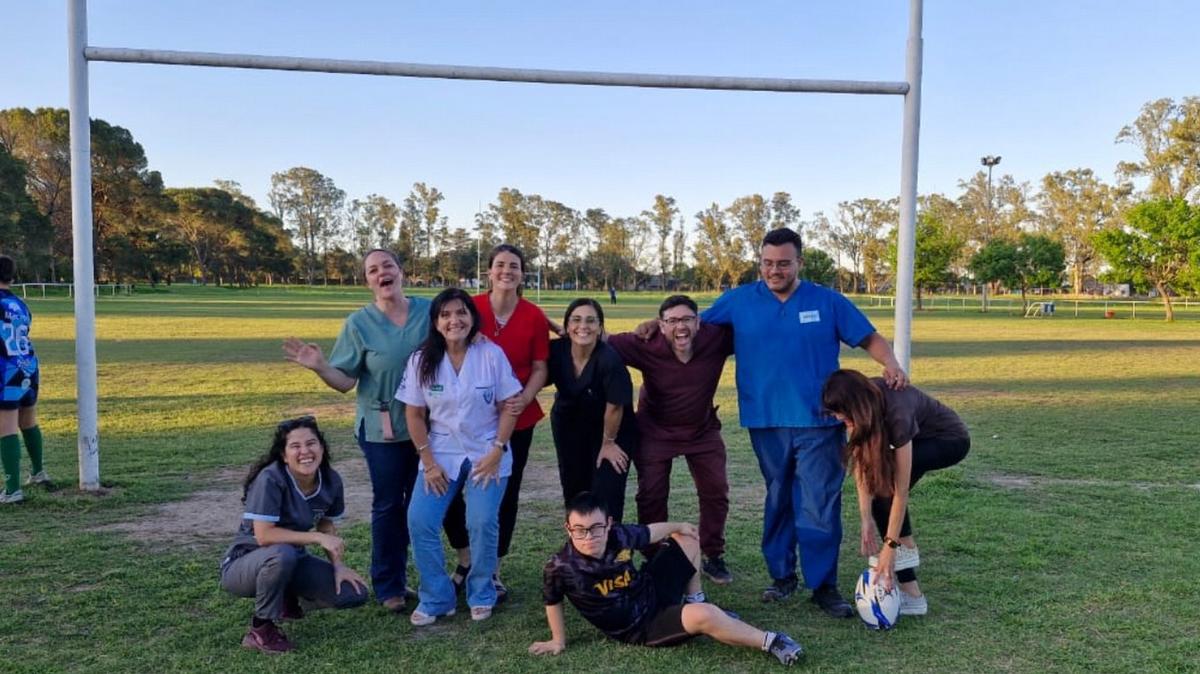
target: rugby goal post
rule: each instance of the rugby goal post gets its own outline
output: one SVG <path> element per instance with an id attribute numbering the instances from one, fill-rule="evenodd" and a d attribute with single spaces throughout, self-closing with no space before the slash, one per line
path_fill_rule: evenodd
<path id="1" fill-rule="evenodd" d="M 923 42 L 922 34 L 923 0 L 910 0 L 904 81 L 861 81 L 707 76 L 531 69 L 389 62 L 101 47 L 87 45 L 87 0 L 67 0 L 71 180 L 76 333 L 79 481 L 82 490 L 96 490 L 100 488 L 97 379 L 90 150 L 88 63 L 93 61 L 297 71 L 449 79 L 577 85 L 775 92 L 898 95 L 903 97 L 901 177 L 894 343 L 895 354 L 906 371 L 910 369 L 913 267 Z"/>

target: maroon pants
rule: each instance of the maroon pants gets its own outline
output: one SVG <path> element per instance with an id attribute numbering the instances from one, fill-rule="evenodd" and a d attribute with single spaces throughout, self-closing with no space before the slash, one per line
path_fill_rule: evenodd
<path id="1" fill-rule="evenodd" d="M 699 496 L 699 542 L 702 553 L 707 557 L 716 557 L 724 554 L 725 544 L 724 535 L 729 506 L 725 447 L 718 430 L 700 442 L 686 445 L 659 442 L 643 436 L 639 453 L 634 455 L 638 484 L 636 499 L 639 523 L 646 524 L 669 521 L 668 508 L 672 463 L 676 457 L 683 456 L 686 460 Z"/>

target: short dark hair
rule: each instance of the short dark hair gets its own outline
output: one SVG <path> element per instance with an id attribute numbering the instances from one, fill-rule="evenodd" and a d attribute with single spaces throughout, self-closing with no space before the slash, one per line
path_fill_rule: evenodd
<path id="1" fill-rule="evenodd" d="M 609 510 L 606 501 L 599 495 L 589 491 L 585 491 L 578 494 L 567 501 L 565 507 L 564 519 L 567 520 L 572 513 L 584 515 L 599 511 L 606 519 L 609 515 Z"/>
<path id="2" fill-rule="evenodd" d="M 7 284 L 12 282 L 15 276 L 15 261 L 10 257 L 6 255 L 0 255 L 0 283 L 4 283 Z"/>
<path id="3" fill-rule="evenodd" d="M 768 245 L 777 246 L 792 244 L 796 249 L 798 257 L 803 253 L 801 236 L 791 229 L 785 227 L 772 230 L 765 235 L 763 239 L 760 247 Z"/>
<path id="4" fill-rule="evenodd" d="M 689 297 L 685 295 L 673 295 L 666 298 L 660 305 L 658 314 L 660 319 L 664 315 L 666 311 L 677 306 L 686 306 L 691 309 L 694 313 L 699 313 L 697 304 Z"/>
<path id="5" fill-rule="evenodd" d="M 564 323 L 569 322 L 570 317 L 575 310 L 582 306 L 589 306 L 593 308 L 601 325 L 605 324 L 603 310 L 599 302 L 591 298 L 578 298 L 570 303 L 567 308 L 564 315 Z"/>

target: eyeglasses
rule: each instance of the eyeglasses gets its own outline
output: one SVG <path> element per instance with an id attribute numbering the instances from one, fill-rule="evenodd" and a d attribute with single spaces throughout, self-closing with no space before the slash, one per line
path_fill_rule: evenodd
<path id="1" fill-rule="evenodd" d="M 692 324 L 699 318 L 695 315 L 688 315 L 690 316 L 678 317 L 673 317 L 661 319 L 664 323 L 670 327 L 674 327 L 681 324 L 686 324 L 684 325 Z"/>
<path id="2" fill-rule="evenodd" d="M 602 536 L 608 525 L 604 523 L 600 523 L 587 527 L 578 526 L 574 527 L 568 526 L 566 528 L 572 539 L 579 540 L 583 540 L 591 538 L 597 538 Z"/>
<path id="3" fill-rule="evenodd" d="M 585 316 L 575 315 L 570 317 L 568 322 L 573 325 L 587 324 L 588 325 L 594 325 L 600 322 L 596 316 Z"/>
<path id="4" fill-rule="evenodd" d="M 797 263 L 793 260 L 781 260 L 777 261 L 767 260 L 760 260 L 760 267 L 767 270 L 776 269 L 782 271 L 786 271 L 792 268 Z"/>
<path id="5" fill-rule="evenodd" d="M 316 420 L 314 416 L 310 415 L 305 415 L 296 418 L 285 420 L 279 423 L 277 427 L 278 431 L 285 434 L 300 427 L 316 428 Z"/>

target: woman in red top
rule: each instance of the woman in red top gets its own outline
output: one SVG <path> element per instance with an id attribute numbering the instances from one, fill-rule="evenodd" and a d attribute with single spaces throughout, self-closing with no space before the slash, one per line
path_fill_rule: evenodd
<path id="1" fill-rule="evenodd" d="M 549 347 L 549 324 L 541 308 L 521 297 L 524 274 L 525 258 L 520 248 L 502 242 L 489 253 L 488 272 L 491 291 L 473 297 L 480 316 L 479 334 L 499 345 L 506 355 L 516 376 L 524 388 L 508 405 L 508 412 L 518 418 L 510 443 L 513 458 L 512 471 L 499 511 L 500 525 L 498 555 L 501 561 L 508 552 L 515 526 L 522 475 L 527 462 L 535 425 L 545 415 L 536 398 L 537 392 L 546 384 Z M 458 588 L 469 571 L 470 557 L 469 541 L 465 525 L 465 505 L 460 495 L 451 505 L 445 519 L 445 529 L 451 544 L 458 551 L 459 564 L 452 578 Z M 499 603 L 507 598 L 507 590 L 497 575 L 493 577 Z"/>

